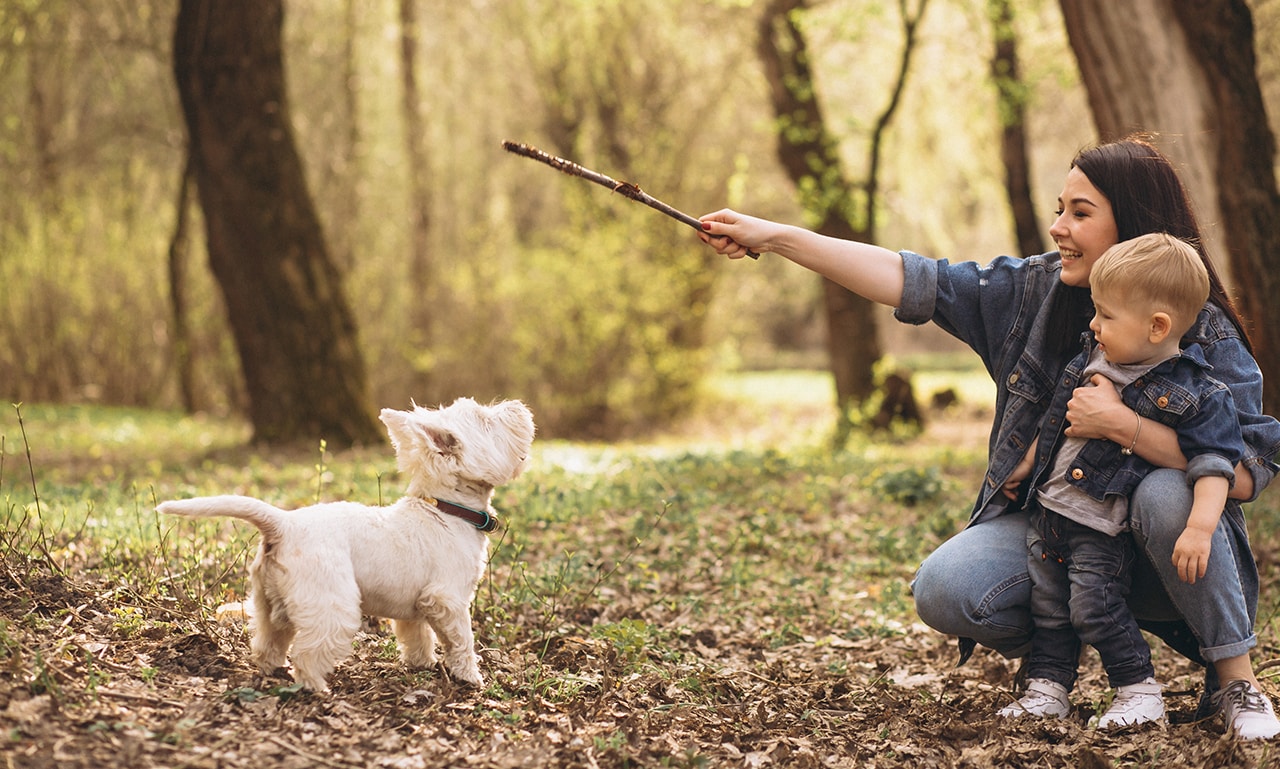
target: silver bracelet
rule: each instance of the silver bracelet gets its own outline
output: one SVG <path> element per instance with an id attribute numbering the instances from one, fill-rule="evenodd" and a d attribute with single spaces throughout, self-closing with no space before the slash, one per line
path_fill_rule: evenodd
<path id="1" fill-rule="evenodd" d="M 1126 448 L 1121 448 L 1121 453 L 1126 456 L 1129 456 L 1133 454 L 1140 436 L 1142 425 L 1142 419 L 1141 415 L 1135 412 L 1135 416 L 1137 417 L 1137 427 L 1130 445 Z"/>

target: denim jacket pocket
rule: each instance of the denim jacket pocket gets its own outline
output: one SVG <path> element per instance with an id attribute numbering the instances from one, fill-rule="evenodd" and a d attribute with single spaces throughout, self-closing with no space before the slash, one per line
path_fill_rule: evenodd
<path id="1" fill-rule="evenodd" d="M 1195 395 L 1183 388 L 1163 381 L 1141 377 L 1125 389 L 1135 395 L 1130 405 L 1143 417 L 1153 419 L 1168 425 L 1176 425 L 1187 413 L 1195 408 L 1198 402 Z"/>

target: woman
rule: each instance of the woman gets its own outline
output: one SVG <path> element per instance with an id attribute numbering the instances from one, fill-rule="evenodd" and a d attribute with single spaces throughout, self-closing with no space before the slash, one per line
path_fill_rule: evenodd
<path id="1" fill-rule="evenodd" d="M 925 559 L 912 586 L 919 616 L 937 630 L 961 637 L 962 662 L 978 642 L 1012 658 L 1026 653 L 1032 628 L 1026 554 L 1027 517 L 1020 502 L 1001 493 L 1015 478 L 1027 448 L 1035 439 L 1061 370 L 1075 351 L 1093 313 L 1088 287 L 1091 265 L 1112 244 L 1151 232 L 1165 232 L 1199 245 L 1200 233 L 1184 189 L 1170 162 L 1147 141 L 1131 138 L 1082 151 L 1073 161 L 1060 196 L 1058 216 L 1050 230 L 1058 251 L 1025 259 L 999 257 L 984 267 L 974 262 L 951 263 L 835 238 L 725 210 L 703 217 L 702 240 L 730 259 L 769 250 L 835 281 L 865 298 L 894 307 L 898 320 L 919 325 L 930 320 L 972 346 L 998 385 L 987 472 L 968 526 Z M 1067 414 L 1069 436 L 1114 440 L 1160 468 L 1143 481 L 1130 503 L 1131 528 L 1140 554 L 1129 603 L 1143 627 L 1207 669 L 1203 707 L 1221 710 L 1232 733 L 1244 739 L 1270 738 L 1280 732 L 1280 725 L 1253 672 L 1249 658 L 1258 593 L 1257 569 L 1249 546 L 1239 502 L 1254 499 L 1278 471 L 1273 459 L 1280 447 L 1280 424 L 1261 413 L 1262 379 L 1240 321 L 1201 245 L 1212 288 L 1209 302 L 1186 339 L 1202 344 L 1215 377 L 1230 386 L 1248 451 L 1237 469 L 1232 498 L 1214 534 L 1212 559 L 1205 577 L 1193 586 L 1181 583 L 1172 562 L 1173 545 L 1186 523 L 1192 500 L 1182 471 L 1186 464 L 1172 429 L 1152 424 L 1135 436 L 1136 418 L 1111 386 L 1075 389 Z"/>

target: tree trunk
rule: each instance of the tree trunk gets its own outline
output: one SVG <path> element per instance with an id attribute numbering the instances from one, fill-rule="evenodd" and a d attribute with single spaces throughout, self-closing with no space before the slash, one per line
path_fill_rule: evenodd
<path id="1" fill-rule="evenodd" d="M 336 147 L 336 167 L 344 217 L 350 224 L 340 228 L 341 235 L 334 249 L 334 259 L 341 273 L 349 273 L 356 263 L 359 235 L 353 224 L 362 219 L 364 170 L 361 163 L 362 145 L 360 110 L 360 89 L 356 43 L 359 33 L 360 10 L 357 6 L 357 0 L 346 0 L 344 11 L 345 38 L 343 45 L 343 98 L 347 119 L 346 139 Z"/>
<path id="2" fill-rule="evenodd" d="M 1265 413 L 1280 413 L 1280 391 L 1273 385 L 1280 382 L 1280 315 L 1272 310 L 1280 300 L 1280 275 L 1275 267 L 1280 248 L 1280 201 L 1274 169 L 1275 139 L 1270 128 L 1258 80 L 1254 47 L 1254 30 L 1250 10 L 1243 0 L 1207 2 L 1203 0 L 1173 0 L 1174 12 L 1186 33 L 1191 53 L 1203 66 L 1213 101 L 1209 118 L 1213 121 L 1218 175 L 1218 203 L 1228 260 L 1235 282 L 1242 313 L 1248 320 L 1255 352 L 1266 382 L 1274 383 L 1264 394 Z"/>
<path id="3" fill-rule="evenodd" d="M 1269 128 L 1257 78 L 1251 14 L 1244 0 L 1135 0 L 1131 4 L 1099 0 L 1061 0 L 1064 16 L 1100 132 L 1109 138 L 1136 127 L 1159 132 L 1161 148 L 1177 163 L 1199 213 L 1207 248 L 1222 272 L 1229 272 L 1254 342 L 1255 354 L 1266 381 L 1280 383 L 1280 317 L 1267 309 L 1280 303 L 1280 285 L 1273 262 L 1280 250 L 1280 204 L 1274 172 L 1275 140 Z M 1280 407 L 1280 396 L 1273 385 L 1264 392 L 1264 409 L 1272 414 Z"/>
<path id="4" fill-rule="evenodd" d="M 1014 12 L 1010 0 L 988 0 L 995 41 L 995 49 L 992 61 L 992 77 L 996 86 L 1001 130 L 1001 156 L 1005 174 L 1005 186 L 1013 218 L 1018 255 L 1029 256 L 1042 253 L 1044 249 L 1041 229 L 1035 213 L 1026 138 L 1026 85 L 1021 79 L 1014 22 Z"/>
<path id="5" fill-rule="evenodd" d="M 1103 141 L 1117 139 L 1135 131 L 1156 132 L 1159 148 L 1174 161 L 1196 207 L 1210 255 L 1224 253 L 1215 224 L 1220 221 L 1216 191 L 1217 165 L 1211 121 L 1212 98 L 1201 66 L 1191 55 L 1183 29 L 1174 21 L 1170 0 L 1060 0 L 1067 33 L 1078 63 L 1098 135 Z"/>
<path id="6" fill-rule="evenodd" d="M 833 237 L 874 243 L 879 174 L 879 159 L 884 136 L 903 94 L 915 39 L 915 32 L 928 0 L 921 0 L 915 15 L 908 12 L 905 0 L 899 3 L 906 37 L 897 77 L 886 108 L 879 116 L 869 143 L 868 176 L 860 186 L 849 181 L 840 161 L 838 139 L 827 130 L 817 95 L 805 39 L 793 15 L 807 7 L 807 0 L 771 0 L 762 16 L 758 46 L 778 123 L 777 154 L 782 165 L 803 195 L 802 206 L 818 220 L 817 232 Z M 837 408 L 845 421 L 854 407 L 875 391 L 874 365 L 881 357 L 873 303 L 824 278 L 824 306 L 827 322 L 829 359 L 836 387 Z"/>
<path id="7" fill-rule="evenodd" d="M 420 293 L 430 292 L 436 279 L 429 249 L 430 222 L 429 217 L 430 200 L 426 154 L 424 150 L 424 123 L 422 118 L 421 91 L 417 77 L 419 37 L 416 0 L 399 0 L 402 91 L 402 111 L 405 127 L 404 138 L 410 197 L 409 281 Z M 431 300 L 416 302 L 410 321 L 419 341 L 415 346 L 428 348 L 433 342 L 432 321 L 435 310 Z M 427 389 L 427 372 L 419 370 L 420 379 L 414 386 L 421 391 Z"/>
<path id="8" fill-rule="evenodd" d="M 819 220 L 815 229 L 822 234 L 852 240 L 867 240 L 868 232 L 853 225 L 857 193 L 844 171 L 840 160 L 838 139 L 827 130 L 820 104 L 817 100 L 806 42 L 792 14 L 807 7 L 807 0 L 771 0 L 760 22 L 759 53 L 769 85 L 774 110 L 779 126 L 776 146 L 778 158 L 791 180 L 806 197 L 801 201 L 804 208 Z M 842 415 L 874 391 L 873 364 L 881 357 L 873 303 L 824 278 L 823 286 L 829 360 L 835 384 L 837 407 Z"/>
<path id="9" fill-rule="evenodd" d="M 190 192 L 193 185 L 193 168 L 190 150 L 188 151 L 181 176 L 176 208 L 176 220 L 168 254 L 168 272 L 171 309 L 173 354 L 178 376 L 180 396 L 186 413 L 194 413 L 197 409 L 195 390 L 195 373 L 187 304 L 187 251 L 190 238 L 188 230 L 190 203 Z"/>
<path id="10" fill-rule="evenodd" d="M 366 374 L 354 322 L 342 290 L 340 276 L 328 253 L 295 145 L 286 102 L 282 50 L 283 0 L 181 0 L 174 35 L 174 70 L 189 137 L 197 190 L 203 208 L 211 269 L 222 291 L 242 365 L 255 441 L 277 443 L 323 439 L 335 446 L 382 440 L 367 401 Z"/>

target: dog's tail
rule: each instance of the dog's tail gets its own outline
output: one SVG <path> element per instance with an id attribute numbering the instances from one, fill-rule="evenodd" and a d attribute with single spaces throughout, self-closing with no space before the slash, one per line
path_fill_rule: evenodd
<path id="1" fill-rule="evenodd" d="M 268 542 L 277 540 L 280 534 L 282 510 L 255 498 L 233 495 L 220 495 L 162 502 L 156 509 L 159 513 L 189 517 L 232 517 L 244 520 L 256 526 Z"/>

